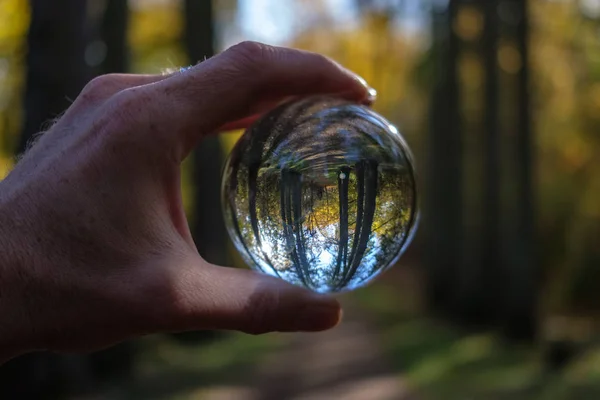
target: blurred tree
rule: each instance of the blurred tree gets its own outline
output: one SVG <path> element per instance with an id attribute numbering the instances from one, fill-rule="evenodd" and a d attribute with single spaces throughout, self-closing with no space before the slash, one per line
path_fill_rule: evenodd
<path id="1" fill-rule="evenodd" d="M 433 8 L 434 43 L 431 51 L 437 60 L 435 86 L 431 100 L 429 175 L 426 197 L 425 226 L 429 247 L 429 298 L 434 311 L 468 326 L 503 328 L 513 338 L 532 339 L 535 331 L 536 266 L 532 251 L 534 233 L 531 170 L 531 156 L 532 148 L 529 105 L 527 9 L 524 1 L 512 2 L 492 0 L 483 3 L 464 0 L 455 0 L 440 9 Z M 512 51 L 521 62 L 514 72 L 503 76 L 506 84 L 500 87 L 499 63 L 508 51 Z M 475 73 L 481 59 L 485 84 L 479 90 Z M 462 174 L 461 165 L 468 170 L 482 166 L 482 172 Z M 482 211 L 481 218 L 471 216 L 477 209 Z M 479 36 L 480 14 L 483 34 Z M 478 161 L 472 153 L 483 155 Z M 518 45 L 507 48 L 507 43 L 514 43 Z M 481 179 L 480 185 L 473 178 Z M 505 17 L 501 25 L 501 14 Z"/>
<path id="2" fill-rule="evenodd" d="M 128 13 L 127 2 L 123 0 L 108 0 L 105 8 L 100 10 L 101 15 L 99 27 L 88 18 L 88 3 L 84 1 L 64 1 L 60 7 L 52 7 L 44 2 L 33 0 L 31 4 L 32 15 L 28 38 L 27 83 L 25 98 L 25 121 L 18 152 L 24 151 L 29 140 L 62 112 L 78 94 L 87 81 L 97 73 L 126 72 L 128 58 L 126 42 Z M 128 343 L 88 356 L 59 356 L 44 354 L 24 357 L 8 364 L 3 377 L 19 375 L 19 379 L 8 379 L 8 392 L 20 393 L 24 390 L 36 396 L 52 396 L 57 393 L 85 390 L 105 379 L 117 377 L 126 379 L 130 371 L 133 347 Z M 100 59 L 102 63 L 97 70 L 93 70 L 94 61 Z M 96 34 L 101 37 L 95 41 L 91 40 Z M 23 384 L 31 379 L 32 385 Z M 17 386 L 9 387 L 19 382 Z M 62 6 L 66 12 L 61 11 Z"/>
<path id="3" fill-rule="evenodd" d="M 86 47 L 86 57 L 88 64 L 95 59 L 101 62 L 94 69 L 94 75 L 114 73 L 124 73 L 129 71 L 129 60 L 130 56 L 128 42 L 129 10 L 127 0 L 107 0 L 98 11 L 98 19 L 90 22 L 90 29 L 94 30 L 95 40 L 91 40 Z M 88 355 L 89 368 L 97 382 L 117 381 L 124 382 L 131 378 L 135 347 L 132 342 L 126 342 L 104 350 Z M 101 54 L 89 54 L 94 52 Z"/>
<path id="4" fill-rule="evenodd" d="M 214 135 L 203 139 L 193 152 L 192 177 L 192 186 L 194 194 L 194 205 L 192 213 L 191 230 L 200 255 L 208 262 L 219 265 L 226 266 L 230 263 L 228 257 L 228 238 L 223 218 L 221 199 L 221 176 L 224 160 L 220 139 Z M 212 57 L 215 51 L 215 31 L 212 0 L 201 1 L 193 0 L 186 0 L 183 9 L 184 22 L 183 39 L 189 62 L 193 64 Z M 211 339 L 217 335 L 213 332 L 191 332 L 174 335 L 181 341 L 190 342 Z"/>
<path id="5" fill-rule="evenodd" d="M 27 78 L 25 98 L 25 117 L 18 152 L 24 151 L 28 142 L 34 135 L 42 130 L 44 124 L 60 115 L 69 105 L 92 75 L 85 63 L 84 55 L 89 33 L 86 24 L 87 2 L 78 0 L 60 0 L 60 4 L 55 2 L 51 3 L 41 0 L 31 0 L 31 21 L 28 35 Z"/>
<path id="6" fill-rule="evenodd" d="M 195 205 L 193 213 L 192 230 L 198 249 L 203 258 L 209 262 L 219 265 L 228 265 L 227 248 L 228 238 L 223 221 L 220 194 L 221 176 L 224 160 L 221 144 L 219 138 L 213 136 L 203 139 L 194 152 L 193 157 L 194 161 L 193 172 Z M 212 1 L 206 1 L 186 0 L 184 11 L 184 41 L 190 63 L 200 62 L 214 54 L 215 42 L 215 28 L 213 22 L 213 8 Z"/>
<path id="7" fill-rule="evenodd" d="M 483 2 L 463 0 L 458 7 L 452 27 L 459 44 L 459 52 L 449 61 L 457 64 L 458 88 L 461 94 L 458 107 L 461 123 L 458 134 L 462 141 L 461 157 L 462 197 L 460 201 L 463 210 L 461 232 L 462 239 L 460 263 L 456 268 L 454 284 L 449 288 L 456 303 L 451 317 L 469 327 L 486 328 L 497 324 L 504 295 L 505 276 L 503 263 L 501 259 L 500 220 L 501 185 L 500 174 L 500 154 L 501 144 L 499 115 L 500 105 L 499 71 L 497 57 L 500 38 L 498 8 L 499 2 L 495 0 Z"/>
<path id="8" fill-rule="evenodd" d="M 516 137 L 515 154 L 516 172 L 515 181 L 516 195 L 514 199 L 515 221 L 508 247 L 512 250 L 512 256 L 508 263 L 510 267 L 510 279 L 504 291 L 510 294 L 506 297 L 504 311 L 504 328 L 509 337 L 532 340 L 537 330 L 536 303 L 538 283 L 538 271 L 535 250 L 535 226 L 533 174 L 533 159 L 534 143 L 531 125 L 530 107 L 529 54 L 529 22 L 528 1 L 520 0 L 504 1 L 504 6 L 510 10 L 513 17 L 508 23 L 520 60 L 520 66 L 516 75 L 516 94 L 514 115 L 516 116 L 515 129 Z"/>
<path id="9" fill-rule="evenodd" d="M 100 37 L 106 52 L 101 67 L 100 74 L 127 72 L 129 69 L 129 57 L 128 42 L 127 38 L 129 22 L 129 9 L 127 0 L 107 0 L 100 27 Z"/>
<path id="10" fill-rule="evenodd" d="M 482 301 L 470 301 L 476 309 L 473 317 L 483 323 L 494 321 L 498 318 L 498 311 L 501 306 L 503 287 L 502 273 L 503 263 L 500 250 L 500 175 L 500 128 L 499 113 L 500 109 L 499 76 L 499 69 L 497 61 L 499 38 L 499 19 L 498 12 L 499 0 L 489 0 L 482 3 L 484 18 L 484 27 L 481 44 L 482 56 L 484 61 L 485 77 L 484 121 L 483 128 L 484 147 L 482 164 L 484 168 L 483 181 L 483 216 L 482 220 L 483 238 L 481 253 L 482 257 L 478 276 L 483 277 L 482 282 L 477 284 L 478 289 L 473 298 L 478 298 Z"/>
<path id="11" fill-rule="evenodd" d="M 431 308 L 435 311 L 447 315 L 455 314 L 457 305 L 456 293 L 457 275 L 462 262 L 462 234 L 463 230 L 462 197 L 462 153 L 461 120 L 459 109 L 459 101 L 460 95 L 457 74 L 457 64 L 460 42 L 453 28 L 460 5 L 460 0 L 450 0 L 447 7 L 433 9 L 433 49 L 436 60 L 433 91 L 431 96 L 429 128 L 429 157 L 427 161 L 428 183 L 424 217 L 424 227 L 428 240 L 427 262 L 428 280 L 428 297 Z"/>
<path id="12" fill-rule="evenodd" d="M 26 82 L 24 107 L 25 117 L 17 152 L 22 153 L 38 132 L 43 131 L 46 125 L 64 111 L 78 94 L 92 74 L 84 62 L 84 55 L 89 33 L 86 26 L 87 0 L 59 0 L 51 3 L 44 0 L 30 0 L 31 19 L 27 40 L 28 45 Z M 49 354 L 34 354 L 13 360 L 0 367 L 0 397 L 13 398 L 54 398 L 68 390 L 83 390 L 89 387 L 91 379 L 84 356 L 60 356 Z"/>

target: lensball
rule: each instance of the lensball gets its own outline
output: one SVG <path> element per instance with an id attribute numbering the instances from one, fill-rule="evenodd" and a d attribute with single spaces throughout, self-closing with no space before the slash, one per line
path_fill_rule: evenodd
<path id="1" fill-rule="evenodd" d="M 222 201 L 227 230 L 240 255 L 251 268 L 321 293 L 345 292 L 366 285 L 382 272 L 396 263 L 409 244 L 416 229 L 418 217 L 417 195 L 413 159 L 409 148 L 395 127 L 368 107 L 329 97 L 309 97 L 281 105 L 260 119 L 243 134 L 228 157 L 223 174 Z"/>

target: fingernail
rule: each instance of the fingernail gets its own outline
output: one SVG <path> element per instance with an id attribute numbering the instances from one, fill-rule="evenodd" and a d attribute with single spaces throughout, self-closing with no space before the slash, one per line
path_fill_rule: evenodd
<path id="1" fill-rule="evenodd" d="M 366 100 L 366 103 L 370 105 L 371 104 L 372 104 L 376 101 L 377 97 L 377 92 L 375 88 L 369 87 L 368 90 L 368 96 Z"/>
<path id="2" fill-rule="evenodd" d="M 340 323 L 342 315 L 342 311 L 338 302 L 332 299 L 328 299 L 324 301 L 320 301 L 314 305 L 307 305 L 298 316 L 295 322 L 296 330 L 301 331 L 310 332 L 321 331 L 333 328 Z"/>
<path id="3" fill-rule="evenodd" d="M 369 85 L 365 79 L 359 75 L 352 71 L 350 71 L 354 76 L 357 81 L 364 87 L 367 89 L 367 96 L 362 103 L 362 104 L 367 105 L 371 105 L 376 101 L 377 95 L 377 91 Z"/>
<path id="4" fill-rule="evenodd" d="M 373 104 L 375 101 L 377 97 L 377 91 L 367 83 L 367 81 L 359 75 L 355 74 L 356 79 L 367 89 L 367 96 L 365 100 L 364 99 L 364 104 L 369 105 Z"/>
<path id="5" fill-rule="evenodd" d="M 355 74 L 355 77 L 364 87 L 369 88 L 371 88 L 370 87 L 366 80 L 357 74 Z"/>

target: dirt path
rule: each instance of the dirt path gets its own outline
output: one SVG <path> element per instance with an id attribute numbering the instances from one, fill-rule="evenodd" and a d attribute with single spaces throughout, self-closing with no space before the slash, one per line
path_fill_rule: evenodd
<path id="1" fill-rule="evenodd" d="M 367 322 L 359 309 L 353 304 L 345 304 L 345 318 L 341 325 L 330 331 L 317 334 L 294 336 L 286 348 L 273 354 L 257 367 L 252 388 L 228 388 L 216 389 L 204 394 L 203 399 L 210 400 L 328 400 L 334 399 L 355 400 L 414 400 L 400 376 L 389 367 L 378 345 L 379 338 L 375 332 L 371 331 Z"/>

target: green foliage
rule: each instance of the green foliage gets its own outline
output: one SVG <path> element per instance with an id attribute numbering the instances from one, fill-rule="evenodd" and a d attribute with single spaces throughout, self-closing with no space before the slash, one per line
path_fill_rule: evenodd
<path id="1" fill-rule="evenodd" d="M 285 338 L 277 335 L 257 336 L 238 334 L 228 334 L 214 342 L 202 346 L 182 344 L 162 336 L 147 337 L 136 344 L 140 356 L 136 358 L 134 379 L 118 389 L 127 399 L 154 399 L 197 398 L 208 388 L 231 383 L 233 379 L 239 384 L 252 384 L 248 379 L 252 377 L 255 365 L 285 344 Z"/>

